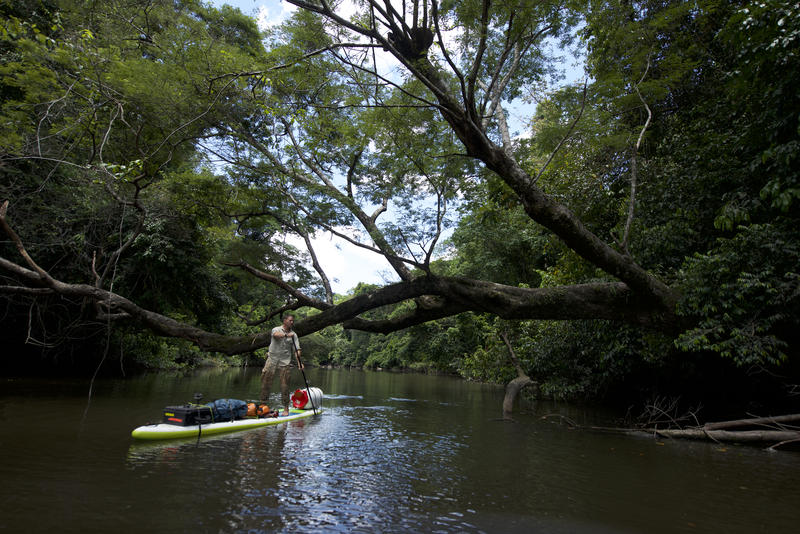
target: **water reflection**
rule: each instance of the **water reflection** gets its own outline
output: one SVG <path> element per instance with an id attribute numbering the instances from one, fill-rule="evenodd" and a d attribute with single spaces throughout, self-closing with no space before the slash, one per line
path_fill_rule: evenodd
<path id="1" fill-rule="evenodd" d="M 227 396 L 243 398 L 258 387 L 258 369 L 251 373 L 207 374 L 177 378 L 150 377 L 101 384 L 80 431 L 75 431 L 86 406 L 75 384 L 64 385 L 67 395 L 51 382 L 33 394 L 21 387 L 0 397 L 5 434 L 0 434 L 0 451 L 5 461 L 0 467 L 0 501 L 13 512 L 0 515 L 0 530 L 35 532 L 54 531 L 143 532 L 542 532 L 547 533 L 620 532 L 793 532 L 800 517 L 796 478 L 800 468 L 800 454 L 766 454 L 760 449 L 667 441 L 577 431 L 541 415 L 558 412 L 584 425 L 592 414 L 566 406 L 535 406 L 511 424 L 498 419 L 502 389 L 437 377 L 312 370 L 308 377 L 325 391 L 325 412 L 314 418 L 229 434 L 167 442 L 131 443 L 130 429 L 157 414 L 164 405 L 189 398 L 194 391 L 226 391 Z M 12 415 L 57 409 L 63 414 L 44 425 L 40 420 Z M 42 501 L 52 513 L 41 514 Z"/>
<path id="2" fill-rule="evenodd" d="M 241 505 L 232 516 L 238 530 L 246 531 L 269 531 L 273 529 L 341 531 L 383 531 L 382 525 L 386 525 L 386 531 L 417 530 L 426 501 L 447 499 L 449 463 L 455 452 L 462 444 L 453 443 L 452 436 L 430 436 L 404 432 L 410 413 L 385 406 L 344 406 L 326 411 L 323 418 L 309 423 L 310 429 L 289 428 L 286 433 L 283 462 L 279 470 L 279 482 L 276 487 L 261 490 L 264 497 L 272 497 L 274 502 L 253 506 Z M 428 486 L 431 480 L 439 481 L 432 487 Z"/>

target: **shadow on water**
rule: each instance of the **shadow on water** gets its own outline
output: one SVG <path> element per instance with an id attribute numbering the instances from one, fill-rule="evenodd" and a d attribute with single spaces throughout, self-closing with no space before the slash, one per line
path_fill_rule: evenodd
<path id="1" fill-rule="evenodd" d="M 342 532 L 536 532 L 549 533 L 794 532 L 800 516 L 796 477 L 800 469 L 800 454 L 768 453 L 756 448 L 657 440 L 578 431 L 541 416 L 557 413 L 584 425 L 594 423 L 598 413 L 570 406 L 538 404 L 508 423 L 499 419 L 503 388 L 432 376 L 317 369 L 308 371 L 309 382 L 325 391 L 325 413 L 309 419 L 234 433 L 166 442 L 138 443 L 129 438 L 133 427 L 158 419 L 162 406 L 188 401 L 197 390 L 213 397 L 251 398 L 258 389 L 258 369 L 171 375 L 157 374 L 122 380 L 97 380 L 93 401 L 81 425 L 85 405 L 86 381 L 8 381 L 0 394 L 1 505 L 0 530 L 34 532 Z"/>

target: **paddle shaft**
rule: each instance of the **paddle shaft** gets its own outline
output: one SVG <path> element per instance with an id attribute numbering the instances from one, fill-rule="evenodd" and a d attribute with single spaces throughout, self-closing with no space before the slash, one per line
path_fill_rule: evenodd
<path id="1" fill-rule="evenodd" d="M 307 392 L 310 403 L 311 401 L 313 411 L 316 416 L 317 413 L 315 404 L 312 397 L 308 383 L 299 354 L 299 350 L 297 338 L 296 333 L 293 337 L 293 345 L 295 349 L 295 355 L 297 359 L 299 368 L 303 377 Z"/>

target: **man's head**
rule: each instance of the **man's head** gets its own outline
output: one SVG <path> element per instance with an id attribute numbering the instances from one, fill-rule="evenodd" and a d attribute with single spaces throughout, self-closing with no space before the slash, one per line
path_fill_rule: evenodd
<path id="1" fill-rule="evenodd" d="M 285 316 L 282 321 L 284 328 L 288 331 L 292 330 L 294 322 L 294 315 L 289 314 Z"/>

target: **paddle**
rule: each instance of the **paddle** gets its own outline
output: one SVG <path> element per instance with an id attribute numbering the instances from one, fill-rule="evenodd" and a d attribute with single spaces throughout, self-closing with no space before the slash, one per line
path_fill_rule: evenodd
<path id="1" fill-rule="evenodd" d="M 300 359 L 297 337 L 296 333 L 293 337 L 293 343 L 295 350 L 295 355 L 297 359 L 299 368 L 303 377 L 307 392 L 310 403 L 311 401 L 313 411 L 315 416 L 317 414 L 315 404 L 313 400 L 305 373 L 303 367 L 302 363 Z"/>

